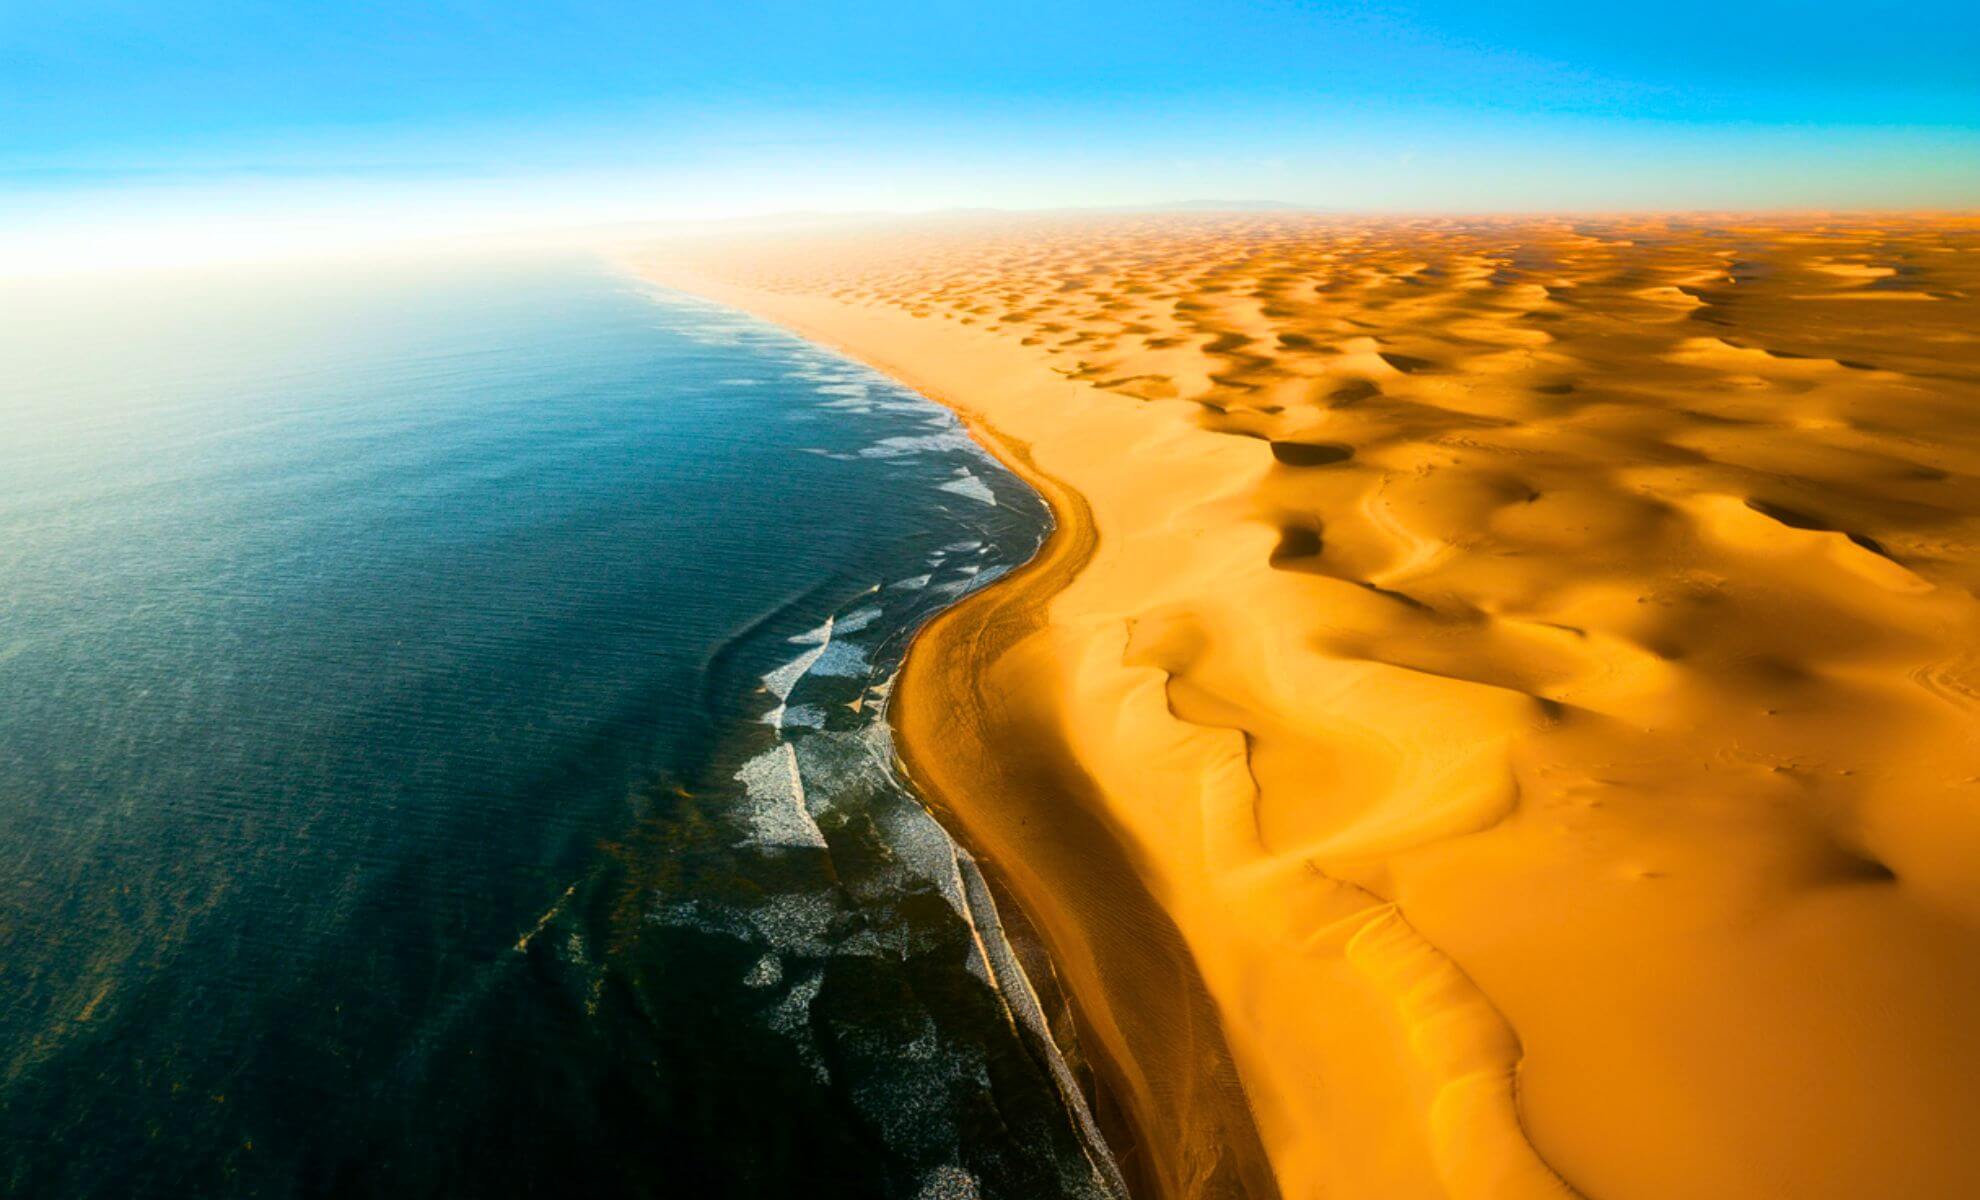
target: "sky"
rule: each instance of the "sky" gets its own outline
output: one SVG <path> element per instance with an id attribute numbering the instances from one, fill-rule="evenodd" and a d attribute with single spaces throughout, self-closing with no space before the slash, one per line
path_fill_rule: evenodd
<path id="1" fill-rule="evenodd" d="M 292 248 L 629 221 L 700 219 L 788 212 L 1142 205 L 1209 199 L 1279 202 L 1345 210 L 1450 212 L 1675 209 L 1980 207 L 1980 2 L 1666 0 L 1663 4 L 1371 2 L 907 3 L 573 0 L 407 4 L 381 0 L 0 0 L 0 272 L 265 255 Z"/>

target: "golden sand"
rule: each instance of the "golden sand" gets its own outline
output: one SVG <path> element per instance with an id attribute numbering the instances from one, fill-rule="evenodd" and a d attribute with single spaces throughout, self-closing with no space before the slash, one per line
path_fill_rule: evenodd
<path id="1" fill-rule="evenodd" d="M 1055 505 L 1062 526 L 1038 564 L 943 615 L 910 654 L 894 715 L 912 774 L 1019 895 L 1076 1000 L 1084 1041 L 1132 1130 L 1122 1155 L 1142 1194 L 1670 1200 L 1980 1196 L 1980 219 L 1919 218 L 1347 221 L 1284 217 L 1034 219 L 703 241 L 647 254 L 654 276 L 738 304 L 850 352 L 954 407 Z"/>

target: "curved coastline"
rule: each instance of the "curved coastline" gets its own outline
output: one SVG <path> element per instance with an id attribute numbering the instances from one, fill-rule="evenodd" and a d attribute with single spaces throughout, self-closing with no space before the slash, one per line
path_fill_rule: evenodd
<path id="1" fill-rule="evenodd" d="M 1032 560 L 938 613 L 913 635 L 887 710 L 904 774 L 923 800 L 1017 908 L 1023 925 L 1036 933 L 1068 997 L 1081 1054 L 1094 1073 L 1096 1116 L 1132 1195 L 1139 1197 L 1276 1197 L 1279 1190 L 1212 1000 L 1171 917 L 1144 882 L 1122 836 L 1054 726 L 1053 714 L 1012 705 L 996 685 L 1026 642 L 1044 633 L 1046 606 L 1089 564 L 1101 535 L 1085 497 L 1036 462 L 1028 444 L 999 428 L 981 409 L 867 342 L 853 340 L 801 298 L 742 287 L 687 270 L 634 259 L 630 269 L 652 282 L 736 308 L 875 369 L 958 414 L 973 439 L 1047 502 L 1054 525 Z M 1142 1048 L 1167 1045 L 1187 1048 L 1149 1058 Z M 1068 890 L 1055 882 L 1074 878 L 1083 886 Z"/>
<path id="2" fill-rule="evenodd" d="M 44 492 L 106 516 L 40 541 L 46 568 L 24 573 L 6 728 L 44 751 L 0 764 L 27 889 L 16 889 L 27 987 L 7 1012 L 9 1079 L 0 1094 L 22 1136 L 0 1147 L 0 1191 L 85 1196 L 286 1193 L 334 1178 L 370 1195 L 565 1190 L 640 1194 L 665 1184 L 710 1195 L 1058 1196 L 1118 1200 L 1126 1194 L 972 861 L 902 782 L 885 703 L 912 632 L 943 606 L 1032 558 L 1052 523 L 1042 500 L 968 438 L 952 412 L 841 356 L 730 307 L 646 285 L 561 253 L 373 278 L 347 290 L 306 275 L 287 308 L 250 281 L 214 280 L 215 303 L 139 340 L 164 401 L 72 357 L 88 338 L 53 338 L 49 396 L 119 415 L 100 439 L 58 422 L 0 453 L 0 505 Z M 220 558 L 156 537 L 144 456 L 161 446 L 184 473 L 163 517 Z M 303 312 L 355 332 L 233 352 L 204 331 L 276 331 Z M 92 296 L 70 325 L 79 335 L 152 316 L 142 299 Z M 71 578 L 131 617 L 85 631 L 59 583 Z M 243 388 L 284 410 L 275 424 L 237 420 Z M 36 821 L 54 797 L 111 820 Z M 33 536 L 46 506 L 14 504 L 7 527 Z M 396 318 L 388 334 L 364 324 L 383 305 Z"/>

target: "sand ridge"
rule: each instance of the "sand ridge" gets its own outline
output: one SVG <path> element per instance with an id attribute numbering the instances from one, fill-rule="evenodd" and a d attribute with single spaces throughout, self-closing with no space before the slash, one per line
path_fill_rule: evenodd
<path id="1" fill-rule="evenodd" d="M 1148 1194 L 1660 1198 L 1980 1195 L 1980 1026 L 1980 522 L 1980 219 L 1954 216 L 1362 220 L 1252 215 L 956 220 L 885 230 L 703 240 L 643 252 L 654 277 L 719 296 L 844 348 L 961 410 L 1052 498 L 1067 527 L 1041 565 L 945 614 L 911 653 L 895 714 L 911 769 L 1016 890 L 1051 946 L 1137 1139 L 1124 1161 Z"/>

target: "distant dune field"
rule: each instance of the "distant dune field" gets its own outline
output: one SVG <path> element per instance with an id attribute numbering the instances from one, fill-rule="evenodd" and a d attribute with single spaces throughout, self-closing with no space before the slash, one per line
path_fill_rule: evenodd
<path id="1" fill-rule="evenodd" d="M 1052 502 L 1062 525 L 1040 561 L 938 618 L 911 652 L 894 714 L 912 775 L 1024 903 L 1077 1005 L 1083 1046 L 1123 1114 L 1114 1137 L 1143 1195 L 1794 1200 L 1980 1197 L 1980 220 L 1968 217 L 1387 220 L 1247 214 L 988 219 L 687 242 L 642 252 L 651 275 L 785 322 L 951 404 Z"/>

